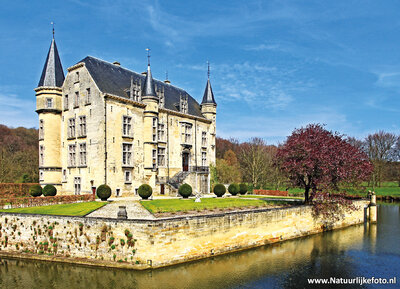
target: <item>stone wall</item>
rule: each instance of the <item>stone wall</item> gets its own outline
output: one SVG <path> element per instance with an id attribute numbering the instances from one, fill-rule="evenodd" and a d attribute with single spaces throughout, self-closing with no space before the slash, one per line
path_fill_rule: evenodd
<path id="1" fill-rule="evenodd" d="M 93 218 L 53 216 L 0 213 L 1 235 L 1 246 L 0 255 L 10 255 L 24 258 L 43 259 L 92 265 L 120 267 L 141 269 L 165 266 L 225 253 L 282 241 L 321 232 L 328 227 L 319 219 L 313 218 L 311 206 L 299 206 L 290 208 L 270 209 L 265 209 L 200 216 L 167 218 L 154 220 L 125 220 Z M 344 219 L 334 224 L 328 224 L 330 229 L 343 227 L 364 222 L 364 207 L 369 203 L 365 201 L 355 201 L 357 210 L 346 214 Z"/>

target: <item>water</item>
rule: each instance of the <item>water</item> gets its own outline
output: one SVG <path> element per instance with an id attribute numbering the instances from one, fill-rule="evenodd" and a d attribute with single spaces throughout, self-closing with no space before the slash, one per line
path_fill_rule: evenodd
<path id="1" fill-rule="evenodd" d="M 204 260 L 151 271 L 137 271 L 96 268 L 46 262 L 0 259 L 0 288 L 83 288 L 87 289 L 94 288 L 221 288 L 308 288 L 307 278 L 327 278 L 331 277 L 346 278 L 365 277 L 390 278 L 397 277 L 397 285 L 387 285 L 383 288 L 400 288 L 400 205 L 379 205 L 378 225 L 364 224 L 286 242 Z M 379 285 L 348 286 L 341 288 L 379 288 Z"/>

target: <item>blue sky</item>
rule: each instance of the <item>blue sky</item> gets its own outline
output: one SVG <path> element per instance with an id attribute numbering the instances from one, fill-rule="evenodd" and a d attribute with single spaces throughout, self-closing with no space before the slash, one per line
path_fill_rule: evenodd
<path id="1" fill-rule="evenodd" d="M 243 141 L 254 136 L 265 138 L 269 144 L 283 142 L 293 129 L 315 122 L 326 124 L 328 129 L 360 138 L 381 129 L 400 134 L 400 1 L 169 1 L 128 1 L 112 0 L 27 1 L 4 1 L 0 14 L 0 123 L 12 126 L 37 127 L 34 89 L 37 85 L 51 40 L 51 21 L 55 21 L 56 39 L 64 70 L 89 55 L 112 62 L 119 61 L 123 67 L 139 72 L 146 70 L 146 46 L 152 49 L 152 71 L 155 78 L 164 80 L 167 69 L 171 83 L 187 90 L 193 97 L 200 101 L 206 84 L 208 58 L 211 63 L 211 81 L 218 106 L 217 135 L 224 137 L 234 137 Z"/>

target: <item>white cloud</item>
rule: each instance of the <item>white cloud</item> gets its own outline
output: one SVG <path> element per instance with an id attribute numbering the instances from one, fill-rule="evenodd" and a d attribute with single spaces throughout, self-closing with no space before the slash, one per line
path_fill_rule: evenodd
<path id="1" fill-rule="evenodd" d="M 2 104 L 0 107 L 0 123 L 5 125 L 15 127 L 22 126 L 30 128 L 31 127 L 37 127 L 38 120 L 37 119 L 37 115 L 35 111 L 35 101 L 23 99 L 14 94 L 6 94 L 0 92 L 0 103 Z"/>

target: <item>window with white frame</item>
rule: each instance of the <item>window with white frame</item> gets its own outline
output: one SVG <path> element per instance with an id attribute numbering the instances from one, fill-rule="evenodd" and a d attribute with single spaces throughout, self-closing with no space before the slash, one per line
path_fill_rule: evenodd
<path id="1" fill-rule="evenodd" d="M 86 104 L 90 104 L 91 102 L 91 90 L 92 89 L 88 88 L 86 90 Z"/>
<path id="2" fill-rule="evenodd" d="M 68 137 L 71 138 L 75 137 L 75 118 L 70 118 L 68 122 Z"/>
<path id="3" fill-rule="evenodd" d="M 74 103 L 74 107 L 79 107 L 79 92 L 75 92 Z"/>
<path id="4" fill-rule="evenodd" d="M 183 114 L 187 114 L 188 110 L 188 96 L 186 95 L 181 95 L 180 98 L 180 112 L 185 113 Z"/>
<path id="5" fill-rule="evenodd" d="M 53 98 L 46 98 L 46 108 L 53 108 Z"/>
<path id="6" fill-rule="evenodd" d="M 157 128 L 158 130 L 157 123 L 157 118 L 153 118 L 152 127 L 153 134 L 152 139 L 153 142 L 156 142 L 157 140 Z"/>
<path id="7" fill-rule="evenodd" d="M 40 145 L 39 148 L 39 162 L 40 166 L 43 166 L 44 164 L 44 149 L 45 149 L 43 145 Z"/>
<path id="8" fill-rule="evenodd" d="M 159 123 L 158 126 L 158 141 L 165 141 L 165 124 L 161 123 Z"/>
<path id="9" fill-rule="evenodd" d="M 126 143 L 124 143 L 122 144 L 123 148 L 122 162 L 123 166 L 132 166 L 132 144 Z"/>
<path id="10" fill-rule="evenodd" d="M 68 146 L 68 166 L 72 167 L 76 166 L 76 144 L 72 144 Z"/>
<path id="11" fill-rule="evenodd" d="M 191 143 L 192 129 L 192 125 L 188 123 L 181 123 L 181 139 L 182 143 L 186 144 L 190 144 Z"/>
<path id="12" fill-rule="evenodd" d="M 80 143 L 79 146 L 79 165 L 82 166 L 86 166 L 87 160 L 87 154 L 86 147 L 86 143 Z"/>
<path id="13" fill-rule="evenodd" d="M 44 121 L 45 120 L 41 119 L 39 121 L 39 137 L 40 141 L 42 139 L 44 139 Z"/>
<path id="14" fill-rule="evenodd" d="M 157 151 L 158 150 L 154 149 L 152 151 L 152 166 L 154 170 L 157 166 Z"/>
<path id="15" fill-rule="evenodd" d="M 202 147 L 206 147 L 207 145 L 207 133 L 208 132 L 204 131 L 202 133 Z"/>
<path id="16" fill-rule="evenodd" d="M 161 147 L 159 147 L 158 150 L 158 166 L 160 167 L 164 167 L 165 165 L 165 155 L 166 149 Z"/>
<path id="17" fill-rule="evenodd" d="M 202 164 L 203 168 L 205 166 L 207 166 L 207 153 L 206 152 L 202 152 Z"/>
<path id="18" fill-rule="evenodd" d="M 81 136 L 86 136 L 86 116 L 79 116 L 79 127 L 78 136 L 83 137 Z"/>
<path id="19" fill-rule="evenodd" d="M 132 181 L 132 174 L 130 170 L 125 170 L 124 173 L 124 182 L 127 183 L 131 183 Z"/>
<path id="20" fill-rule="evenodd" d="M 132 135 L 132 117 L 127 116 L 123 116 L 123 136 L 127 137 L 131 137 Z"/>

